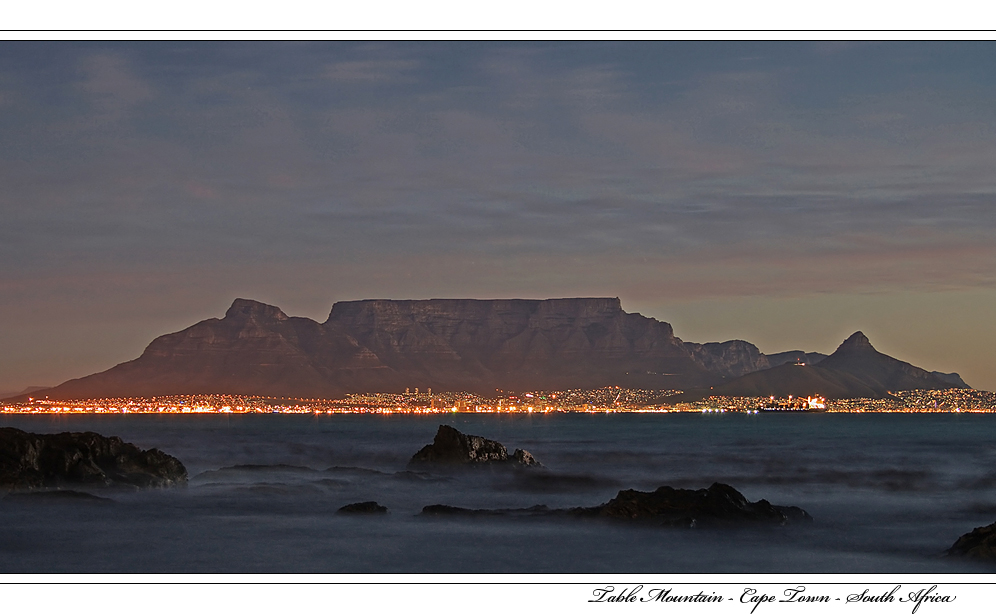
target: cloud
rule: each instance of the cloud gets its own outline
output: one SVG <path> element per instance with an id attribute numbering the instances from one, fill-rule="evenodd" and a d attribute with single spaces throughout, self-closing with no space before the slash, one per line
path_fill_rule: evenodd
<path id="1" fill-rule="evenodd" d="M 339 82 L 370 85 L 414 80 L 412 73 L 420 68 L 420 62 L 414 60 L 398 59 L 372 59 L 370 60 L 346 60 L 334 62 L 327 65 L 322 74 L 324 78 L 334 82 Z"/>
<path id="2" fill-rule="evenodd" d="M 987 83 L 947 70 L 932 78 L 927 67 L 896 77 L 881 45 L 860 54 L 809 52 L 809 46 L 738 48 L 695 46 L 510 45 L 489 43 L 468 45 L 97 45 L 48 49 L 70 77 L 47 64 L 23 66 L 0 53 L 3 90 L 12 94 L 3 114 L 0 175 L 0 286 L 20 292 L 33 283 L 82 292 L 66 275 L 98 288 L 106 277 L 107 300 L 136 300 L 117 279 L 155 278 L 167 269 L 184 283 L 162 282 L 172 293 L 193 287 L 203 304 L 226 303 L 231 292 L 270 297 L 280 305 L 369 296 L 623 295 L 660 303 L 666 297 L 704 298 L 993 287 L 996 218 L 996 117 Z"/>
<path id="3" fill-rule="evenodd" d="M 98 52 L 83 57 L 79 63 L 80 80 L 79 88 L 98 112 L 115 115 L 119 114 L 154 97 L 154 89 L 150 84 L 136 75 L 131 63 L 124 55 L 111 52 Z"/>

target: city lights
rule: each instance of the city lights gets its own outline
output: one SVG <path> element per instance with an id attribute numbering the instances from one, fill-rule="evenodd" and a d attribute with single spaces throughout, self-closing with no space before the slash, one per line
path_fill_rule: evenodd
<path id="1" fill-rule="evenodd" d="M 499 392 L 492 398 L 464 392 L 431 393 L 424 392 L 350 394 L 341 399 L 280 398 L 231 395 L 186 395 L 140 398 L 121 398 L 74 400 L 31 399 L 26 402 L 5 404 L 0 410 L 4 413 L 75 414 L 341 414 L 352 413 L 389 414 L 492 413 L 529 415 L 556 412 L 599 413 L 654 413 L 689 412 L 707 414 L 756 414 L 760 412 L 899 412 L 903 413 L 996 412 L 996 393 L 962 389 L 900 391 L 882 399 L 826 399 L 818 395 L 781 399 L 773 397 L 727 397 L 715 396 L 692 402 L 669 402 L 680 390 L 646 390 L 605 387 L 593 390 L 530 391 L 521 393 Z"/>

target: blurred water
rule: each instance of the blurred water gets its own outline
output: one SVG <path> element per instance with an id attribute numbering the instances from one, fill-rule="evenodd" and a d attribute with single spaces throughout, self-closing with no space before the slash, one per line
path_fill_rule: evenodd
<path id="1" fill-rule="evenodd" d="M 492 415 L 455 414 L 431 416 L 375 415 L 176 415 L 1 416 L 0 424 L 39 433 L 90 430 L 168 452 L 184 462 L 192 478 L 187 488 L 144 492 L 94 491 L 115 503 L 0 501 L 0 572 L 552 572 L 767 572 L 989 572 L 992 568 L 940 556 L 963 533 L 996 520 L 996 421 L 987 415 L 909 414 L 612 414 Z M 567 507 L 599 505 L 624 488 L 650 490 L 662 485 L 701 489 L 716 481 L 728 483 L 752 499 L 802 507 L 816 518 L 812 525 L 732 530 L 682 530 L 635 527 L 572 519 L 441 519 L 416 516 L 424 505 L 440 503 L 475 508 Z M 440 423 L 528 450 L 549 469 L 545 472 L 476 471 L 456 474 L 405 472 L 409 456 L 431 441 Z M 333 513 L 344 504 L 373 499 L 391 510 L 384 517 L 343 517 Z"/>

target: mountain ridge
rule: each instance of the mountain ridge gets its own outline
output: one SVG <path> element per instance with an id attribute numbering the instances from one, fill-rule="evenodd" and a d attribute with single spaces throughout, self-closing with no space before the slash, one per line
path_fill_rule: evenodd
<path id="1" fill-rule="evenodd" d="M 335 302 L 325 323 L 285 314 L 279 307 L 238 297 L 222 318 L 209 318 L 184 329 L 155 338 L 138 358 L 37 393 L 55 399 L 224 393 L 267 396 L 336 397 L 353 392 L 398 392 L 415 387 L 490 393 L 501 390 L 592 388 L 613 385 L 636 388 L 698 390 L 733 388 L 772 389 L 780 369 L 817 358 L 821 365 L 849 347 L 878 374 L 889 372 L 899 383 L 920 382 L 936 387 L 961 381 L 957 374 L 933 374 L 885 356 L 910 368 L 896 375 L 895 364 L 868 358 L 868 351 L 878 354 L 864 335 L 856 332 L 830 357 L 798 350 L 766 356 L 754 345 L 742 340 L 701 344 L 681 341 L 668 323 L 623 310 L 620 299 L 595 297 L 554 299 L 443 299 L 409 300 L 373 299 Z M 817 373 L 849 390 L 880 390 L 882 383 L 839 365 Z"/>
<path id="2" fill-rule="evenodd" d="M 865 334 L 858 330 L 842 342 L 835 351 L 815 364 L 787 363 L 765 370 L 756 371 L 709 390 L 707 395 L 701 391 L 688 397 L 715 395 L 730 396 L 774 396 L 778 397 L 819 395 L 829 398 L 885 398 L 895 391 L 917 389 L 935 390 L 953 388 L 970 388 L 956 373 L 948 374 L 930 372 L 876 351 Z"/>

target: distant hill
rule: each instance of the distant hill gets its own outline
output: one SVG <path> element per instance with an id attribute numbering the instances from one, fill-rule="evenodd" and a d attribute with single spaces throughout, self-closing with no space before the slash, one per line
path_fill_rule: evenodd
<path id="1" fill-rule="evenodd" d="M 834 353 L 815 364 L 790 363 L 751 373 L 716 387 L 700 396 L 708 394 L 730 396 L 806 396 L 816 394 L 829 398 L 883 398 L 891 392 L 900 390 L 966 388 L 970 387 L 956 374 L 943 374 L 924 370 L 876 351 L 866 336 L 859 331 L 847 338 Z"/>
<path id="2" fill-rule="evenodd" d="M 651 389 L 743 390 L 767 395 L 788 387 L 800 394 L 859 395 L 916 384 L 948 388 L 953 380 L 964 386 L 957 374 L 931 374 L 863 347 L 848 355 L 845 347 L 861 345 L 853 337 L 817 367 L 810 366 L 823 355 L 796 351 L 766 356 L 754 345 L 742 340 L 701 344 L 682 342 L 667 323 L 623 310 L 618 298 L 572 298 L 539 300 L 482 300 L 460 299 L 346 301 L 334 304 L 325 323 L 286 315 L 280 308 L 247 299 L 236 299 L 223 318 L 212 318 L 153 340 L 138 359 L 35 393 L 55 399 L 218 393 L 316 398 L 338 397 L 351 392 L 402 392 L 407 388 L 468 391 L 488 394 L 498 390 L 594 388 L 610 385 Z"/>
<path id="3" fill-rule="evenodd" d="M 795 350 L 766 355 L 770 367 L 773 367 L 788 363 L 793 364 L 801 364 L 816 365 L 828 355 L 820 353 Z"/>
<path id="4" fill-rule="evenodd" d="M 29 386 L 19 391 L 5 392 L 0 392 L 0 399 L 3 399 L 13 397 L 27 396 L 34 392 L 51 388 L 48 386 Z"/>

